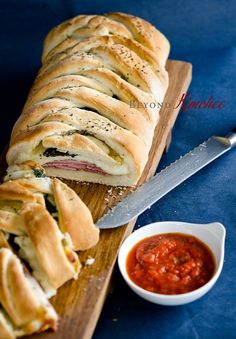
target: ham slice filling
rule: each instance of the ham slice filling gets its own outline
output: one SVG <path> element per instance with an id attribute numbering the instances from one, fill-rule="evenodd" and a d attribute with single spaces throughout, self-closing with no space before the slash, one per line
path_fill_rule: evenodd
<path id="1" fill-rule="evenodd" d="M 71 170 L 77 171 L 81 170 L 89 172 L 96 173 L 103 175 L 108 175 L 108 173 L 107 173 L 100 168 L 95 165 L 85 161 L 67 160 L 56 160 L 54 161 L 45 163 L 43 166 L 46 167 Z"/>

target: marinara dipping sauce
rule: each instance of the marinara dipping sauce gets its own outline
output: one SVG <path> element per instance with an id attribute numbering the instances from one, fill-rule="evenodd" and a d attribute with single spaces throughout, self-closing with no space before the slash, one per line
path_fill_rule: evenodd
<path id="1" fill-rule="evenodd" d="M 215 263 L 213 255 L 210 249 L 201 241 L 195 237 L 190 235 L 179 233 L 170 233 L 166 234 L 162 234 L 146 238 L 135 245 L 128 254 L 126 265 L 127 272 L 131 280 L 140 287 L 151 292 L 170 295 L 186 293 L 194 290 L 200 287 L 209 281 L 213 276 L 215 268 Z"/>

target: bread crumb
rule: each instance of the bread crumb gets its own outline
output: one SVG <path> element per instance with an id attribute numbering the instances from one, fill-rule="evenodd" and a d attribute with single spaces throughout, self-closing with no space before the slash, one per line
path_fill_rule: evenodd
<path id="1" fill-rule="evenodd" d="M 89 256 L 86 261 L 85 264 L 85 266 L 90 266 L 91 265 L 95 262 L 95 258 L 93 258 Z"/>

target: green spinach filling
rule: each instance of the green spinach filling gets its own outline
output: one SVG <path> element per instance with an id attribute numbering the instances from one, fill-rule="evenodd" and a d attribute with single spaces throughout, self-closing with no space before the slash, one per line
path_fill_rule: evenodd
<path id="1" fill-rule="evenodd" d="M 56 148 L 49 148 L 45 150 L 43 154 L 44 156 L 49 157 L 64 156 L 68 156 L 72 157 L 72 158 L 76 156 L 76 154 L 71 154 L 68 152 L 62 152 L 60 151 Z"/>

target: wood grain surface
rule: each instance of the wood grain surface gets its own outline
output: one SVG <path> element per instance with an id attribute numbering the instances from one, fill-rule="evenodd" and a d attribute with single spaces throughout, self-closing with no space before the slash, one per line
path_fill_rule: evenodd
<path id="1" fill-rule="evenodd" d="M 101 231 L 100 240 L 97 246 L 90 250 L 79 254 L 80 258 L 83 264 L 90 255 L 96 261 L 90 266 L 84 266 L 78 280 L 69 282 L 59 289 L 57 295 L 51 299 L 52 303 L 59 314 L 61 318 L 58 332 L 54 333 L 50 332 L 33 336 L 30 338 L 57 339 L 87 339 L 91 338 L 103 306 L 108 289 L 110 280 L 120 245 L 126 236 L 131 233 L 135 223 L 135 219 L 128 224 L 116 229 Z M 152 147 L 149 155 L 149 159 L 138 185 L 144 182 L 154 174 L 164 150 L 170 139 L 171 131 L 179 111 L 179 107 L 175 109 L 183 93 L 186 93 L 191 80 L 192 66 L 188 63 L 180 61 L 168 61 L 167 65 L 167 69 L 169 73 L 170 81 L 169 87 L 165 99 L 165 103 L 162 108 L 160 114 L 160 120 L 156 129 Z M 92 212 L 95 222 L 110 208 L 127 195 L 130 189 L 118 187 L 113 188 L 105 185 L 81 183 L 64 180 L 68 185 L 76 191 Z M 1 168 L 4 168 L 3 162 Z"/>

